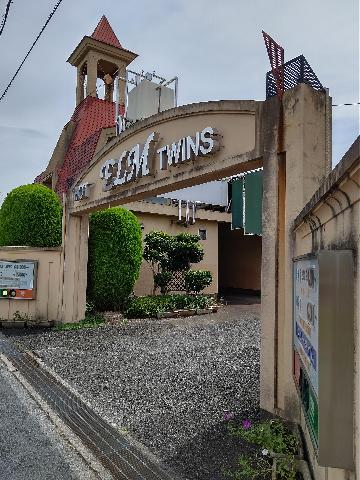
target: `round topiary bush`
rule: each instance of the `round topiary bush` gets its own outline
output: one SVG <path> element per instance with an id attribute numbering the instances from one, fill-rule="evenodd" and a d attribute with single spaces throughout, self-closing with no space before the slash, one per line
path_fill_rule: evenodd
<path id="1" fill-rule="evenodd" d="M 52 247 L 61 245 L 62 229 L 62 207 L 59 199 L 56 193 L 50 189 L 40 184 L 32 184 L 18 187 L 12 190 L 6 197 L 0 209 L 0 246 L 19 246 Z"/>
<path id="2" fill-rule="evenodd" d="M 139 275 L 142 258 L 142 242 L 140 225 L 135 215 L 130 211 L 116 207 L 90 214 L 88 273 L 88 286 L 87 291 L 88 299 L 94 303 L 96 308 L 101 311 L 122 309 L 125 300 L 130 294 Z"/>

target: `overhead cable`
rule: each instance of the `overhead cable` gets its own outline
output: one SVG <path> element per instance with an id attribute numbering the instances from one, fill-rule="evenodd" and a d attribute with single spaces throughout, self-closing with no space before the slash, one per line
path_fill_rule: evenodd
<path id="1" fill-rule="evenodd" d="M 62 2 L 64 0 L 58 0 L 49 16 L 47 20 L 41 29 L 39 33 L 34 41 L 31 46 L 26 55 L 13 76 L 2 94 L 0 98 L 0 102 L 2 101 L 10 87 L 27 59 L 34 47 L 44 31 L 51 19 Z"/>
<path id="2" fill-rule="evenodd" d="M 355 102 L 357 103 L 350 103 L 336 104 L 332 104 L 333 107 L 346 106 L 351 106 L 360 105 L 360 102 Z"/>
<path id="3" fill-rule="evenodd" d="M 11 2 L 12 4 L 14 0 L 8 0 L 8 1 L 5 8 L 5 13 L 4 13 L 2 21 L 0 27 L 0 37 L 3 32 L 7 19 L 10 8 Z"/>

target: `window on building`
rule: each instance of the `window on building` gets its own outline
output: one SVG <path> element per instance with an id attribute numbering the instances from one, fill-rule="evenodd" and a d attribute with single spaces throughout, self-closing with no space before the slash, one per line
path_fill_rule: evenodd
<path id="1" fill-rule="evenodd" d="M 201 240 L 206 240 L 207 238 L 207 230 L 205 229 L 199 229 L 199 235 Z"/>

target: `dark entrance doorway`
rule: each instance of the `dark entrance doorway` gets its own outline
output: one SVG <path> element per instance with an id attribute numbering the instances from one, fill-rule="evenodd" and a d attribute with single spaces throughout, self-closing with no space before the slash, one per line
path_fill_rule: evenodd
<path id="1" fill-rule="evenodd" d="M 219 293 L 223 296 L 230 302 L 236 299 L 245 303 L 260 303 L 261 279 L 262 236 L 253 235 L 244 235 L 244 230 L 240 229 L 232 230 L 230 223 L 219 223 L 218 230 L 218 244 L 219 248 L 218 257 Z"/>

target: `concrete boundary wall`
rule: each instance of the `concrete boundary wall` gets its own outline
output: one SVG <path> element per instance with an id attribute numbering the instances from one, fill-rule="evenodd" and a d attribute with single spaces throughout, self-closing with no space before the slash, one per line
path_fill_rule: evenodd
<path id="1" fill-rule="evenodd" d="M 62 247 L 45 247 L 43 248 L 15 246 L 16 247 L 0 247 L 0 259 L 8 261 L 25 260 L 38 260 L 37 279 L 37 286 L 36 299 L 29 300 L 0 299 L 0 321 L 12 322 L 17 311 L 24 319 L 27 318 L 35 322 L 48 323 L 61 321 L 62 291 L 63 268 L 62 267 Z"/>
<path id="2" fill-rule="evenodd" d="M 353 380 L 354 400 L 353 420 L 355 425 L 353 433 L 354 443 L 354 467 L 352 471 L 319 466 L 315 449 L 313 448 L 303 409 L 300 413 L 300 422 L 305 436 L 310 459 L 316 480 L 355 480 L 360 474 L 360 445 L 359 438 L 360 416 L 360 373 L 359 368 L 360 342 L 359 338 L 360 322 L 360 266 L 359 257 L 360 235 L 360 136 L 345 155 L 342 160 L 328 176 L 293 222 L 293 258 L 308 254 L 315 254 L 322 250 L 349 250 L 353 251 L 354 279 L 354 317 L 353 330 L 354 362 L 352 376 Z M 286 352 L 284 352 L 285 360 L 288 365 L 292 365 L 292 360 Z M 291 375 L 289 381 L 293 382 Z"/>

